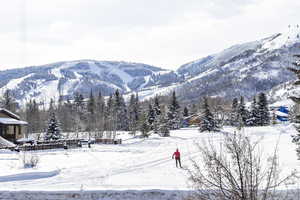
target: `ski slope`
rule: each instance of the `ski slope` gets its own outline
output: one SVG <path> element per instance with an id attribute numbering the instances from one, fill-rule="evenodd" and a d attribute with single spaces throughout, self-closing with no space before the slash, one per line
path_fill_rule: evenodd
<path id="1" fill-rule="evenodd" d="M 190 158 L 197 158 L 199 155 L 195 143 L 204 140 L 211 139 L 217 146 L 222 142 L 224 133 L 232 133 L 236 130 L 231 127 L 225 127 L 221 133 L 199 133 L 197 128 L 187 128 L 179 130 L 171 131 L 171 137 L 162 138 L 157 135 L 151 135 L 148 139 L 138 138 L 134 138 L 125 133 L 119 133 L 118 137 L 123 139 L 123 145 L 93 145 L 91 149 L 84 147 L 79 149 L 40 151 L 25 154 L 25 156 L 32 154 L 37 155 L 40 161 L 37 168 L 31 169 L 26 169 L 22 168 L 22 158 L 25 153 L 16 153 L 4 150 L 0 150 L 0 191 L 81 191 L 126 190 L 151 190 L 155 189 L 162 190 L 190 190 L 191 188 L 187 180 L 188 176 L 187 171 L 175 167 L 175 161 L 170 158 L 177 147 L 181 151 L 182 157 L 182 164 L 185 168 L 190 166 Z M 269 155 L 273 152 L 275 146 L 279 141 L 279 157 L 283 172 L 287 172 L 298 167 L 300 163 L 297 159 L 295 151 L 295 145 L 291 143 L 291 135 L 297 133 L 292 125 L 286 124 L 272 126 L 251 128 L 245 128 L 242 133 L 255 139 L 262 138 L 262 142 L 263 152 Z"/>

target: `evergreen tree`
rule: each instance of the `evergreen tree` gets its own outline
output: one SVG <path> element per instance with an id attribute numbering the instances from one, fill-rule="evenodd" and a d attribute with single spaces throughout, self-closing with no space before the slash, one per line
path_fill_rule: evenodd
<path id="1" fill-rule="evenodd" d="M 90 93 L 89 99 L 87 105 L 87 112 L 88 110 L 87 116 L 88 114 L 87 121 L 87 130 L 90 131 L 95 131 L 96 127 L 96 104 L 94 96 L 92 90 Z"/>
<path id="2" fill-rule="evenodd" d="M 143 114 L 140 119 L 139 125 L 140 124 L 139 130 L 140 130 L 142 134 L 141 136 L 143 137 L 147 137 L 149 136 L 148 133 L 151 129 L 150 129 L 148 121 L 148 118 L 146 114 Z"/>
<path id="3" fill-rule="evenodd" d="M 183 111 L 183 115 L 184 117 L 188 117 L 189 115 L 189 111 L 187 107 L 185 106 Z"/>
<path id="4" fill-rule="evenodd" d="M 106 104 L 105 111 L 104 115 L 106 120 L 104 121 L 107 123 L 104 123 L 104 130 L 111 131 L 112 131 L 114 126 L 115 126 L 116 120 L 114 119 L 114 115 L 113 111 L 114 112 L 113 108 L 114 100 L 112 95 L 110 95 L 108 99 Z"/>
<path id="5" fill-rule="evenodd" d="M 131 132 L 131 133 L 135 135 L 135 133 L 137 130 L 138 123 L 139 117 L 139 106 L 138 97 L 136 97 L 133 93 L 130 98 L 128 109 L 129 119 L 129 129 Z"/>
<path id="6" fill-rule="evenodd" d="M 237 120 L 238 122 L 238 115 L 239 111 L 238 113 L 239 108 L 238 110 L 239 106 L 238 99 L 236 98 L 234 98 L 232 102 L 232 105 L 230 115 L 230 125 L 232 126 L 236 126 L 238 125 Z"/>
<path id="7" fill-rule="evenodd" d="M 127 112 L 127 108 L 123 97 L 122 94 L 120 94 L 119 90 L 116 90 L 114 98 L 114 104 L 113 109 L 115 117 L 114 117 L 116 121 L 116 130 L 123 130 L 128 131 L 129 129 L 129 122 Z"/>
<path id="8" fill-rule="evenodd" d="M 180 107 L 176 97 L 176 95 L 175 91 L 173 91 L 170 104 L 169 103 L 168 110 L 168 119 L 170 123 L 170 129 L 179 129 L 181 126 L 181 121 L 180 110 L 179 112 Z"/>
<path id="9" fill-rule="evenodd" d="M 211 112 L 208 104 L 208 100 L 205 96 L 203 106 L 203 111 L 200 121 L 201 119 L 199 126 L 199 130 L 200 132 L 209 131 L 217 131 L 218 129 L 218 128 L 212 113 Z"/>
<path id="10" fill-rule="evenodd" d="M 265 93 L 260 93 L 258 96 L 258 104 L 257 102 L 258 110 L 258 123 L 256 123 L 260 126 L 263 126 L 271 124 L 270 123 L 270 117 L 268 105 L 267 99 Z"/>
<path id="11" fill-rule="evenodd" d="M 148 127 L 149 125 L 150 130 L 153 130 L 154 129 L 153 125 L 155 120 L 155 112 L 151 104 L 152 103 L 149 103 L 147 117 Z"/>
<path id="12" fill-rule="evenodd" d="M 96 122 L 95 129 L 96 133 L 97 131 L 97 137 L 102 139 L 105 128 L 104 127 L 106 123 L 105 122 L 105 110 L 106 112 L 105 102 L 103 97 L 101 93 L 101 91 L 99 91 L 98 96 L 95 101 L 96 101 L 95 116 L 95 124 Z"/>
<path id="13" fill-rule="evenodd" d="M 157 96 L 154 99 L 154 108 L 153 106 L 154 114 L 154 119 L 155 117 L 154 121 L 153 126 L 154 133 L 158 133 L 161 121 L 160 122 L 161 118 L 161 110 L 159 100 Z"/>
<path id="14" fill-rule="evenodd" d="M 165 137 L 166 137 L 170 136 L 170 132 L 169 127 L 170 126 L 168 121 L 168 117 L 166 113 L 163 113 L 165 114 L 161 114 L 159 117 L 160 119 L 159 132 L 160 136 Z"/>
<path id="15" fill-rule="evenodd" d="M 249 115 L 248 111 L 245 106 L 244 97 L 242 96 L 241 95 L 240 100 L 238 107 L 238 116 L 239 126 L 243 126 L 247 125 L 247 121 L 249 117 Z"/>
<path id="16" fill-rule="evenodd" d="M 58 121 L 54 112 L 50 114 L 50 118 L 47 131 L 45 135 L 45 140 L 57 140 L 61 138 L 62 136 L 60 132 L 59 122 Z"/>
<path id="17" fill-rule="evenodd" d="M 258 115 L 259 117 L 258 106 L 256 101 L 256 97 L 254 97 L 252 103 L 251 102 L 250 114 L 249 119 L 247 121 L 247 125 L 252 126 L 257 126 L 258 124 Z"/>
<path id="18" fill-rule="evenodd" d="M 74 95 L 74 108 L 75 110 L 74 115 L 74 119 L 76 128 L 75 129 L 77 133 L 82 130 L 84 130 L 86 129 L 87 113 L 86 104 L 84 103 L 84 99 L 83 95 L 76 92 Z"/>

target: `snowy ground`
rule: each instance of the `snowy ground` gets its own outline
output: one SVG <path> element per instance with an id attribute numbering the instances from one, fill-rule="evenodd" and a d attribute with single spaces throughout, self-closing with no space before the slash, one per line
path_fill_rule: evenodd
<path id="1" fill-rule="evenodd" d="M 123 138 L 123 145 L 93 145 L 91 149 L 85 147 L 78 149 L 45 151 L 31 152 L 39 157 L 40 161 L 38 167 L 34 169 L 22 169 L 22 161 L 23 153 L 15 153 L 7 151 L 0 151 L 0 191 L 16 191 L 20 190 L 35 191 L 71 191 L 124 190 L 150 190 L 154 189 L 165 190 L 186 190 L 190 189 L 187 179 L 187 171 L 175 167 L 175 161 L 171 159 L 172 154 L 178 146 L 182 154 L 182 164 L 187 168 L 190 164 L 189 158 L 194 158 L 198 156 L 197 149 L 194 144 L 208 138 L 213 139 L 217 145 L 222 139 L 222 134 L 218 133 L 199 133 L 197 128 L 187 128 L 171 132 L 171 137 L 164 138 L 154 135 L 147 139 L 135 138 L 131 138 L 126 134 L 119 137 Z M 290 124 L 265 127 L 249 128 L 245 128 L 244 133 L 252 137 L 258 138 L 263 137 L 262 144 L 263 150 L 266 154 L 272 153 L 277 142 L 279 141 L 279 156 L 283 171 L 287 172 L 293 169 L 297 169 L 300 163 L 297 159 L 295 152 L 295 145 L 291 143 L 291 139 L 290 135 L 297 133 Z M 234 132 L 235 129 L 231 127 L 225 127 L 223 132 Z"/>

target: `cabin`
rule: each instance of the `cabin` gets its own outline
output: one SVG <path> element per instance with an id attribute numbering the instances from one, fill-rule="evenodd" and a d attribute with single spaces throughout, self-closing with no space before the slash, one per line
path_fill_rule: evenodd
<path id="1" fill-rule="evenodd" d="M 2 108 L 0 108 L 0 137 L 4 138 L 4 139 L 14 143 L 16 143 L 17 140 L 24 137 L 25 135 L 25 127 L 28 123 L 24 121 L 21 121 L 19 116 L 13 113 L 6 109 Z"/>

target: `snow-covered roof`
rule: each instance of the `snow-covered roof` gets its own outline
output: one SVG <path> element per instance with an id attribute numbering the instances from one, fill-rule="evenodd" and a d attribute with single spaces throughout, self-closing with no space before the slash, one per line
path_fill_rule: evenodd
<path id="1" fill-rule="evenodd" d="M 0 148 L 2 148 L 15 147 L 16 145 L 9 141 L 0 136 Z"/>
<path id="2" fill-rule="evenodd" d="M 0 124 L 13 125 L 27 125 L 28 123 L 24 121 L 18 120 L 11 118 L 0 118 Z"/>
<path id="3" fill-rule="evenodd" d="M 0 108 L 0 112 L 4 112 L 5 113 L 11 117 L 16 119 L 20 119 L 20 117 L 19 116 L 4 108 Z"/>

